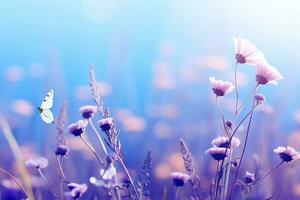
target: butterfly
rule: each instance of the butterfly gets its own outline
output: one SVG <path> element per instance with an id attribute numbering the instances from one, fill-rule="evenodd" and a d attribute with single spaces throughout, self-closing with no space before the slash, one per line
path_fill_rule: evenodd
<path id="1" fill-rule="evenodd" d="M 45 123 L 50 124 L 50 123 L 54 123 L 54 119 L 53 114 L 50 109 L 52 108 L 53 104 L 53 97 L 54 93 L 52 89 L 51 89 L 47 94 L 43 100 L 41 104 L 37 109 L 38 113 L 39 112 L 42 119 Z"/>

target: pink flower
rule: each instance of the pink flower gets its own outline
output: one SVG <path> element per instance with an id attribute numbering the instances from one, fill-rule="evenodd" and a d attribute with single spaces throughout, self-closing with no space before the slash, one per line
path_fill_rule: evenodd
<path id="1" fill-rule="evenodd" d="M 235 50 L 235 56 L 237 63 L 244 64 L 255 65 L 266 62 L 264 57 L 263 53 L 256 48 L 254 44 L 243 38 L 238 37 L 234 37 L 233 40 L 234 40 Z"/>
<path id="2" fill-rule="evenodd" d="M 214 159 L 218 161 L 225 159 L 225 157 L 226 157 L 228 153 L 227 148 L 219 147 L 212 147 L 208 149 L 204 152 L 209 155 Z"/>
<path id="3" fill-rule="evenodd" d="M 270 65 L 266 63 L 262 63 L 262 64 L 257 65 L 256 80 L 258 84 L 264 85 L 268 83 L 271 83 L 276 85 L 278 84 L 277 81 L 283 79 L 283 77 L 277 69 Z"/>
<path id="4" fill-rule="evenodd" d="M 85 130 L 88 124 L 88 121 L 84 120 L 79 120 L 75 123 L 70 124 L 67 128 L 69 132 L 75 136 L 79 136 L 83 133 L 84 133 Z"/>
<path id="5" fill-rule="evenodd" d="M 214 93 L 218 96 L 223 96 L 230 92 L 231 92 L 235 89 L 234 85 L 230 82 L 227 81 L 217 80 L 213 77 L 210 77 L 209 80 L 210 80 L 212 89 Z"/>
<path id="6" fill-rule="evenodd" d="M 282 161 L 289 162 L 293 160 L 299 159 L 300 157 L 300 153 L 298 152 L 294 149 L 288 146 L 286 147 L 280 146 L 273 150 L 275 153 L 279 154 L 279 155 L 282 160 Z"/>

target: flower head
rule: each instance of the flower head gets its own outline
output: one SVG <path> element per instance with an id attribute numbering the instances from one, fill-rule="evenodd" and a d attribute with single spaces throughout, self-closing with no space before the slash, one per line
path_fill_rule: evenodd
<path id="1" fill-rule="evenodd" d="M 43 157 L 39 157 L 41 158 L 34 159 L 30 159 L 25 162 L 25 166 L 29 168 L 33 168 L 42 169 L 47 167 L 49 163 L 48 159 L 47 159 Z"/>
<path id="2" fill-rule="evenodd" d="M 226 120 L 225 123 L 226 127 L 231 130 L 233 127 L 233 122 L 230 120 Z"/>
<path id="3" fill-rule="evenodd" d="M 230 138 L 223 136 L 221 136 L 212 140 L 211 144 L 217 147 L 228 148 L 233 147 L 231 148 L 235 148 L 239 146 L 240 145 L 240 141 L 237 137 L 233 137 L 231 140 L 231 146 L 229 142 Z"/>
<path id="4" fill-rule="evenodd" d="M 258 65 L 257 64 L 256 80 L 258 84 L 264 85 L 268 83 L 274 84 L 276 85 L 278 84 L 277 81 L 283 79 L 283 77 L 277 69 L 270 65 L 266 63 L 262 63 Z"/>
<path id="5" fill-rule="evenodd" d="M 217 80 L 213 77 L 210 77 L 209 79 L 211 83 L 211 86 L 213 91 L 216 95 L 217 96 L 223 96 L 227 94 L 228 93 L 233 91 L 235 87 L 234 86 L 231 82 L 219 80 Z"/>
<path id="6" fill-rule="evenodd" d="M 255 65 L 266 62 L 265 61 L 265 59 L 263 53 L 256 48 L 255 45 L 250 42 L 246 39 L 238 37 L 234 37 L 235 52 L 235 56 L 237 63 L 244 64 Z"/>
<path id="7" fill-rule="evenodd" d="M 102 131 L 105 131 L 103 132 L 110 130 L 112 128 L 113 124 L 113 119 L 111 118 L 104 118 L 102 119 L 97 122 L 99 125 Z"/>
<path id="8" fill-rule="evenodd" d="M 94 116 L 94 115 L 97 111 L 97 107 L 95 106 L 89 105 L 84 106 L 80 107 L 79 112 L 83 115 L 81 116 L 85 119 L 88 119 Z"/>
<path id="9" fill-rule="evenodd" d="M 89 121 L 84 120 L 81 120 L 77 121 L 77 122 L 70 125 L 68 127 L 69 132 L 75 136 L 79 136 L 83 133 L 84 133 L 85 130 L 87 126 L 88 122 Z"/>
<path id="10" fill-rule="evenodd" d="M 255 101 L 259 104 L 261 104 L 265 102 L 265 98 L 264 95 L 260 94 L 256 94 L 254 97 Z"/>
<path id="11" fill-rule="evenodd" d="M 246 173 L 242 180 L 244 182 L 242 183 L 248 184 L 252 184 L 255 180 L 255 178 L 254 173 L 249 173 L 251 172 L 246 171 Z"/>
<path id="12" fill-rule="evenodd" d="M 190 181 L 190 176 L 187 174 L 179 172 L 172 172 L 170 175 L 173 181 L 174 185 L 178 187 L 182 187 L 189 179 Z"/>
<path id="13" fill-rule="evenodd" d="M 87 190 L 87 185 L 85 184 L 70 183 L 66 186 L 68 186 L 68 188 L 70 191 L 70 192 L 66 194 L 70 196 L 74 199 L 77 199 L 81 197 Z"/>
<path id="14" fill-rule="evenodd" d="M 214 159 L 218 161 L 222 160 L 227 156 L 228 152 L 226 148 L 220 147 L 212 147 L 208 149 L 204 152 L 209 155 Z"/>
<path id="15" fill-rule="evenodd" d="M 103 169 L 100 170 L 100 175 L 101 175 L 103 180 L 112 180 L 115 176 L 117 172 L 115 167 L 112 165 L 110 165 L 108 169 L 106 171 Z"/>
<path id="16" fill-rule="evenodd" d="M 69 150 L 70 149 L 66 146 L 64 145 L 61 145 L 57 146 L 57 147 L 55 151 L 55 154 L 58 156 L 64 156 L 68 154 Z"/>
<path id="17" fill-rule="evenodd" d="M 279 154 L 279 155 L 282 160 L 282 161 L 287 162 L 291 162 L 289 161 L 295 160 L 300 158 L 300 153 L 296 151 L 296 150 L 291 147 L 287 146 L 287 147 L 280 146 L 275 149 L 274 150 L 275 153 Z"/>

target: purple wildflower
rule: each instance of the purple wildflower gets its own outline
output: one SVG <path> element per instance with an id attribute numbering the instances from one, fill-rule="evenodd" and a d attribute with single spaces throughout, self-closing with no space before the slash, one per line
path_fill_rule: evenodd
<path id="1" fill-rule="evenodd" d="M 291 162 L 289 161 L 295 160 L 300 158 L 300 153 L 296 151 L 296 150 L 291 147 L 287 146 L 287 147 L 280 146 L 275 149 L 274 150 L 275 153 L 279 154 L 279 155 L 282 160 L 282 161 L 287 162 Z"/>
<path id="2" fill-rule="evenodd" d="M 61 145 L 57 146 L 57 147 L 55 151 L 55 154 L 58 156 L 64 156 L 68 154 L 69 150 L 70 149 L 66 146 L 64 145 Z"/>
<path id="3" fill-rule="evenodd" d="M 255 178 L 254 173 L 249 173 L 251 172 L 246 171 L 246 173 L 242 180 L 244 182 L 242 183 L 248 184 L 252 184 L 255 180 Z"/>
<path id="4" fill-rule="evenodd" d="M 79 136 L 83 133 L 84 133 L 85 130 L 87 126 L 88 122 L 89 121 L 84 120 L 80 120 L 75 123 L 73 123 L 70 125 L 68 127 L 69 132 L 75 136 Z"/>
<path id="5" fill-rule="evenodd" d="M 278 84 L 277 81 L 283 79 L 283 77 L 277 69 L 270 65 L 266 63 L 263 63 L 258 65 L 257 64 L 256 80 L 258 84 L 264 85 L 268 83 L 270 83 L 276 85 Z"/>
<path id="6" fill-rule="evenodd" d="M 111 118 L 104 118 L 102 119 L 97 122 L 99 125 L 102 131 L 106 132 L 107 131 L 111 129 L 113 125 L 113 119 Z"/>
<path id="7" fill-rule="evenodd" d="M 86 119 L 92 118 L 97 111 L 97 106 L 87 105 L 85 106 L 80 107 L 79 111 L 82 115 L 83 118 Z"/>
<path id="8" fill-rule="evenodd" d="M 220 147 L 212 147 L 208 149 L 204 152 L 209 155 L 214 159 L 218 161 L 225 159 L 226 155 L 227 157 L 228 151 L 226 151 L 226 148 Z"/>
<path id="9" fill-rule="evenodd" d="M 174 185 L 178 187 L 182 187 L 189 179 L 190 181 L 190 176 L 188 174 L 179 172 L 172 172 L 170 175 L 173 181 Z"/>
<path id="10" fill-rule="evenodd" d="M 235 148 L 239 146 L 240 145 L 240 141 L 237 137 L 233 137 L 231 140 L 231 146 L 229 142 L 230 138 L 223 136 L 219 136 L 221 137 L 218 137 L 212 140 L 211 144 L 217 147 L 228 148 L 233 147 L 231 148 Z"/>
<path id="11" fill-rule="evenodd" d="M 235 87 L 234 86 L 231 82 L 221 80 L 217 80 L 213 77 L 210 77 L 209 80 L 210 80 L 212 89 L 216 96 L 223 96 L 227 94 L 228 93 L 233 91 Z"/>
<path id="12" fill-rule="evenodd" d="M 234 37 L 235 52 L 235 56 L 237 63 L 244 64 L 255 65 L 266 62 L 265 61 L 265 59 L 263 53 L 256 48 L 254 44 L 243 38 L 238 37 Z"/>

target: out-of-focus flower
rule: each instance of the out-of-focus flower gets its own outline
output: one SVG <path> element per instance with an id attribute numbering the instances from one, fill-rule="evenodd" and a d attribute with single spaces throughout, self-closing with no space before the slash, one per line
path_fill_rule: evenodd
<path id="1" fill-rule="evenodd" d="M 113 125 L 113 119 L 111 118 L 104 118 L 102 119 L 97 122 L 101 129 L 101 130 L 105 132 L 111 129 Z"/>
<path id="2" fill-rule="evenodd" d="M 231 130 L 232 130 L 233 126 L 233 122 L 230 120 L 226 120 L 225 123 L 226 127 Z"/>
<path id="3" fill-rule="evenodd" d="M 85 119 L 88 119 L 94 116 L 94 115 L 97 111 L 97 107 L 95 106 L 89 105 L 84 106 L 80 107 L 79 112 L 83 115 L 81 116 Z"/>
<path id="4" fill-rule="evenodd" d="M 214 159 L 218 161 L 225 159 L 226 155 L 227 157 L 228 152 L 226 148 L 220 147 L 212 147 L 208 149 L 204 152 L 209 155 Z"/>
<path id="5" fill-rule="evenodd" d="M 171 171 L 170 167 L 169 165 L 164 163 L 159 163 L 161 164 L 157 164 L 154 171 L 155 176 L 159 179 L 164 179 L 169 178 Z"/>
<path id="6" fill-rule="evenodd" d="M 86 184 L 68 183 L 70 184 L 67 185 L 69 190 L 71 191 L 67 193 L 67 195 L 72 197 L 73 199 L 77 199 L 81 197 L 87 190 L 87 188 L 88 188 Z"/>
<path id="7" fill-rule="evenodd" d="M 102 176 L 102 179 L 107 180 L 111 180 L 115 177 L 117 172 L 115 167 L 112 165 L 110 165 L 106 171 L 103 169 L 100 170 L 100 176 Z"/>
<path id="8" fill-rule="evenodd" d="M 23 116 L 28 116 L 32 115 L 33 111 L 34 110 L 32 105 L 27 101 L 22 99 L 18 99 L 13 101 L 12 100 L 11 106 L 12 110 L 16 113 Z"/>
<path id="9" fill-rule="evenodd" d="M 231 145 L 230 146 L 229 140 L 230 138 L 223 136 L 219 136 L 221 137 L 218 137 L 212 140 L 211 144 L 217 147 L 228 148 L 233 147 L 231 148 L 235 148 L 239 146 L 240 145 L 240 141 L 237 137 L 233 137 L 231 141 Z"/>
<path id="10" fill-rule="evenodd" d="M 252 184 L 255 180 L 255 178 L 254 173 L 249 173 L 251 172 L 246 171 L 246 173 L 242 180 L 244 184 Z"/>
<path id="11" fill-rule="evenodd" d="M 262 63 L 258 65 L 257 64 L 256 80 L 258 84 L 264 85 L 268 83 L 270 83 L 276 85 L 278 84 L 277 81 L 283 79 L 283 77 L 277 69 L 270 65 L 266 63 Z"/>
<path id="12" fill-rule="evenodd" d="M 57 147 L 55 151 L 55 154 L 58 156 L 64 156 L 68 154 L 69 150 L 70 149 L 66 146 L 64 145 L 61 145 L 57 146 Z"/>
<path id="13" fill-rule="evenodd" d="M 260 94 L 256 94 L 254 97 L 255 101 L 259 104 L 261 104 L 265 102 L 265 98 L 264 95 Z"/>
<path id="14" fill-rule="evenodd" d="M 227 94 L 228 93 L 233 91 L 235 87 L 234 86 L 231 82 L 219 80 L 217 80 L 213 77 L 210 77 L 209 80 L 210 80 L 212 89 L 216 96 L 223 96 Z"/>
<path id="15" fill-rule="evenodd" d="M 182 154 L 180 153 L 171 153 L 169 157 L 168 158 L 168 163 L 172 171 L 184 171 L 185 169 L 184 163 L 182 161 Z"/>
<path id="16" fill-rule="evenodd" d="M 235 50 L 235 56 L 237 63 L 244 64 L 255 65 L 266 62 L 264 57 L 263 53 L 256 48 L 255 45 L 250 42 L 246 39 L 238 37 L 234 37 L 233 40 L 234 40 Z"/>
<path id="17" fill-rule="evenodd" d="M 198 68 L 198 66 L 202 68 L 215 70 L 222 71 L 226 69 L 228 65 L 228 61 L 224 56 L 220 55 L 200 55 L 194 59 L 194 63 Z"/>
<path id="18" fill-rule="evenodd" d="M 171 137 L 172 133 L 172 126 L 169 124 L 165 122 L 157 122 L 153 127 L 153 131 L 156 137 L 161 138 L 167 138 Z"/>
<path id="19" fill-rule="evenodd" d="M 279 154 L 279 155 L 282 160 L 282 161 L 287 162 L 291 162 L 289 161 L 295 160 L 300 158 L 300 153 L 296 151 L 296 150 L 291 147 L 287 146 L 287 147 L 280 146 L 275 149 L 274 150 L 275 153 Z"/>
<path id="20" fill-rule="evenodd" d="M 179 172 L 172 172 L 170 175 L 172 179 L 175 186 L 180 187 L 184 186 L 184 185 L 190 178 L 190 176 L 188 174 Z"/>
<path id="21" fill-rule="evenodd" d="M 23 76 L 24 72 L 23 74 L 23 69 L 21 67 L 17 66 L 11 66 L 7 68 L 5 72 L 5 77 L 8 81 L 13 82 L 18 82 L 22 80 Z"/>
<path id="22" fill-rule="evenodd" d="M 89 121 L 83 120 L 79 120 L 75 123 L 73 123 L 67 127 L 68 131 L 75 136 L 79 136 L 83 133 L 84 133 L 85 130 L 87 126 L 88 122 Z"/>
<path id="23" fill-rule="evenodd" d="M 41 158 L 34 159 L 30 159 L 25 162 L 26 167 L 31 168 L 33 168 L 42 169 L 47 167 L 49 163 L 48 159 L 47 159 L 43 157 L 39 157 Z"/>
<path id="24" fill-rule="evenodd" d="M 128 116 L 128 117 L 121 119 L 121 122 L 124 129 L 129 132 L 139 132 L 143 131 L 146 127 L 146 123 L 144 119 L 140 117 L 134 116 Z"/>

